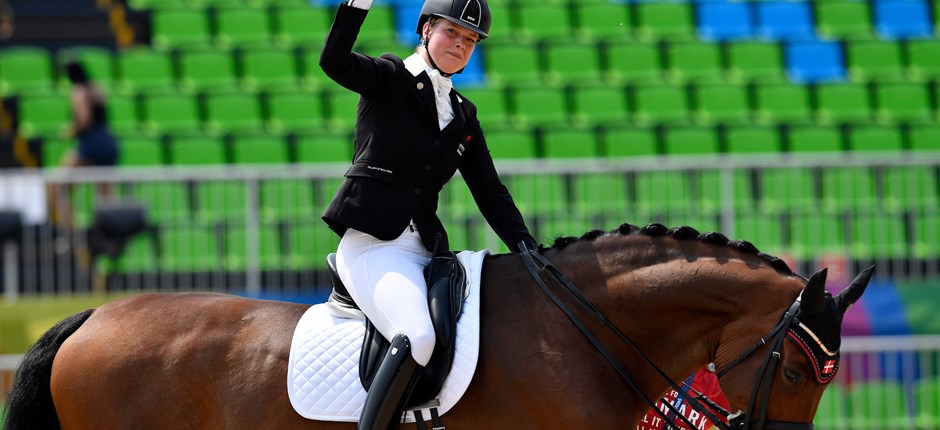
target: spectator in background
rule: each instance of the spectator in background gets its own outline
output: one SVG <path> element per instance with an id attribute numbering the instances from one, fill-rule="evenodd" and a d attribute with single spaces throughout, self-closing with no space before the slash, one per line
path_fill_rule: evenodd
<path id="1" fill-rule="evenodd" d="M 660 415 L 653 410 L 649 410 L 643 419 L 637 426 L 636 430 L 668 430 L 673 429 L 692 430 L 667 407 L 663 404 L 664 400 L 669 402 L 700 430 L 710 430 L 717 427 L 715 423 L 711 422 L 706 416 L 694 410 L 689 403 L 686 396 L 671 389 L 658 401 L 656 406 L 670 418 L 671 422 L 665 422 Z M 694 374 L 689 376 L 680 386 L 685 387 L 691 387 L 688 395 L 695 396 L 699 393 L 727 410 L 730 405 L 722 392 L 716 375 L 706 368 L 701 368 Z M 715 415 L 720 416 L 716 411 L 712 410 Z"/>
<path id="2" fill-rule="evenodd" d="M 7 1 L 3 0 L 0 0 L 0 40 L 8 40 L 12 38 L 14 31 L 14 11 Z"/>
<path id="3" fill-rule="evenodd" d="M 113 166 L 117 163 L 119 154 L 117 139 L 111 134 L 107 126 L 105 97 L 101 90 L 93 83 L 83 65 L 76 61 L 68 61 L 65 66 L 68 78 L 72 85 L 70 96 L 72 119 L 64 134 L 68 138 L 77 140 L 75 148 L 65 153 L 60 163 L 62 167 L 70 168 L 77 167 Z M 54 207 L 55 221 L 60 233 L 56 240 L 56 251 L 62 253 L 69 249 L 68 235 L 64 234 L 72 228 L 71 221 L 70 186 L 57 187 L 53 201 Z M 105 183 L 100 183 L 97 188 L 98 196 L 106 196 L 110 194 L 110 187 Z"/>

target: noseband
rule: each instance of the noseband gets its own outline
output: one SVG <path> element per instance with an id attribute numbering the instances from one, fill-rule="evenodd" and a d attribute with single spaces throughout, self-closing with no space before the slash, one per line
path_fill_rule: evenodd
<path id="1" fill-rule="evenodd" d="M 783 342 L 789 332 L 803 331 L 795 317 L 801 303 L 798 297 L 770 333 L 762 338 L 717 372 L 719 378 L 769 342 L 771 346 L 761 366 L 760 377 L 752 392 L 747 412 L 740 411 L 734 414 L 730 414 L 706 398 L 707 403 L 725 417 L 720 419 L 700 402 L 696 396 L 687 396 L 690 406 L 713 422 L 722 430 L 815 430 L 814 424 L 771 420 L 766 419 L 767 408 L 773 377 L 780 359 Z M 561 285 L 568 296 L 642 357 L 677 392 L 688 394 L 689 390 L 680 387 L 660 369 L 594 306 L 586 298 L 562 272 L 536 250 L 530 250 L 521 242 L 520 254 L 526 268 L 543 291 L 572 321 L 628 385 L 642 397 L 649 406 L 668 422 L 666 414 L 656 406 L 655 402 L 645 395 L 630 375 L 616 361 L 613 356 L 584 324 L 559 298 L 548 286 L 543 279 L 543 275 Z M 672 405 L 666 402 L 667 407 L 690 428 L 698 428 Z M 758 402 L 757 419 L 749 420 Z"/>

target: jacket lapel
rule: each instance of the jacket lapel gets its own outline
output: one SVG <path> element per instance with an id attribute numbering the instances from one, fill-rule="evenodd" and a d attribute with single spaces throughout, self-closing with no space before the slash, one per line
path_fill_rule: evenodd
<path id="1" fill-rule="evenodd" d="M 422 102 L 427 112 L 426 118 L 432 123 L 435 130 L 439 129 L 435 97 L 433 86 L 429 76 L 426 72 L 423 71 L 414 78 L 415 86 L 415 90 L 417 95 Z"/>

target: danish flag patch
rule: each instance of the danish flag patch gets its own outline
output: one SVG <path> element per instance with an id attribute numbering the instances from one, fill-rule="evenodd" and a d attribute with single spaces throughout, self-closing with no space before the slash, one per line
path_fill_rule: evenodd
<path id="1" fill-rule="evenodd" d="M 828 375 L 833 374 L 836 368 L 836 360 L 827 360 L 824 365 L 821 371 L 822 376 L 823 375 Z"/>

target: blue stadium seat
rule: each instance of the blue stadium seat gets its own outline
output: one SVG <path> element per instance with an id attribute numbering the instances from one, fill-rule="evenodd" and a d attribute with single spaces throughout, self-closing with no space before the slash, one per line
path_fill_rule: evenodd
<path id="1" fill-rule="evenodd" d="M 698 33 L 701 38 L 711 41 L 719 41 L 752 38 L 754 31 L 754 26 L 752 20 L 751 3 L 743 2 L 736 2 L 719 1 L 715 2 L 702 3 L 698 5 Z"/>
<path id="2" fill-rule="evenodd" d="M 394 13 L 395 17 L 396 35 L 397 39 L 400 43 L 412 46 L 416 46 L 419 42 L 420 38 L 416 31 L 417 19 L 422 8 L 422 4 L 419 3 L 415 4 L 401 4 L 396 7 Z"/>
<path id="3" fill-rule="evenodd" d="M 925 0 L 875 0 L 873 6 L 876 33 L 883 38 L 894 39 L 902 39 L 924 37 L 930 37 L 933 31 L 931 23 L 930 12 Z"/>
<path id="4" fill-rule="evenodd" d="M 808 41 L 804 42 L 789 42 L 785 48 L 786 67 L 789 78 L 794 81 L 801 83 L 812 83 L 830 81 L 842 81 L 845 77 L 845 67 L 843 62 L 842 47 L 838 42 L 817 41 Z"/>
<path id="5" fill-rule="evenodd" d="M 812 16 L 810 4 L 804 1 L 768 1 L 757 3 L 757 25 L 756 32 L 757 36 L 773 40 L 806 40 L 815 38 L 815 27 Z"/>

